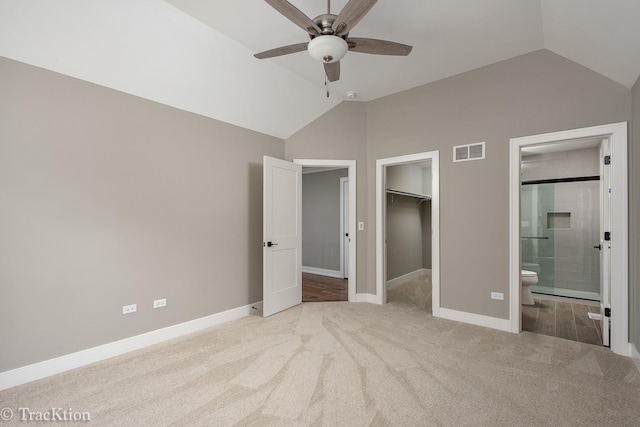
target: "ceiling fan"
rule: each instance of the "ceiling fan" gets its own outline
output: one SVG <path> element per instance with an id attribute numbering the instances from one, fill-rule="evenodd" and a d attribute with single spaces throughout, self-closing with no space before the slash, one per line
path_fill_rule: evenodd
<path id="1" fill-rule="evenodd" d="M 323 62 L 326 76 L 331 83 L 340 79 L 340 61 L 348 51 L 372 54 L 406 56 L 411 52 L 412 46 L 389 41 L 366 38 L 356 38 L 348 37 L 349 33 L 358 22 L 364 17 L 378 0 L 350 0 L 338 15 L 332 14 L 330 10 L 330 0 L 327 0 L 327 13 L 311 19 L 286 0 L 264 0 L 271 6 L 295 24 L 307 32 L 311 39 L 310 41 L 281 47 L 255 54 L 254 56 L 259 59 L 271 58 L 307 50 L 313 58 Z"/>

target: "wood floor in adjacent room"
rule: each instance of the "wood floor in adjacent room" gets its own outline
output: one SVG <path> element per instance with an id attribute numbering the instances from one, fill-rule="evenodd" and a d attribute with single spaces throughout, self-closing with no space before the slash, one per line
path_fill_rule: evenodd
<path id="1" fill-rule="evenodd" d="M 600 307 L 591 302 L 574 299 L 534 295 L 535 306 L 522 305 L 522 330 L 548 335 L 589 344 L 602 345 L 600 321 L 593 320 L 588 317 L 589 312 L 600 313 Z"/>
<path id="2" fill-rule="evenodd" d="M 302 273 L 302 302 L 339 301 L 348 301 L 348 280 L 306 273 Z"/>

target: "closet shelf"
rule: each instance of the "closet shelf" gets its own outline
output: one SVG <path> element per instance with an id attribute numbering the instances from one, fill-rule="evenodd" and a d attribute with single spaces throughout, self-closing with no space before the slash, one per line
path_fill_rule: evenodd
<path id="1" fill-rule="evenodd" d="M 416 201 L 416 205 L 418 205 L 425 201 L 428 201 L 432 199 L 432 196 L 423 194 L 407 192 L 405 191 L 389 188 L 385 191 L 393 195 L 397 195 L 411 197 L 417 199 Z M 393 204 L 393 200 L 392 198 L 392 202 Z"/>

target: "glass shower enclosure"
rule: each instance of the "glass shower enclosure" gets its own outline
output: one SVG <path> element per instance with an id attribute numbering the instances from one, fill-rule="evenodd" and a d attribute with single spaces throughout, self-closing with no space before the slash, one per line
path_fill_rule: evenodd
<path id="1" fill-rule="evenodd" d="M 531 286 L 531 292 L 600 301 L 600 258 L 598 249 L 593 247 L 599 245 L 599 177 L 585 177 L 583 178 L 558 179 L 523 182 L 521 188 L 521 238 L 522 270 L 535 271 L 538 275 L 538 284 Z"/>

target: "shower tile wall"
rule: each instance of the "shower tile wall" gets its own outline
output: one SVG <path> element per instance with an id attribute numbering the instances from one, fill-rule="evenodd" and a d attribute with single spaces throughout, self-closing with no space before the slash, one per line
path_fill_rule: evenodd
<path id="1" fill-rule="evenodd" d="M 522 187 L 522 202 L 523 222 L 531 212 L 537 212 L 539 226 L 532 233 L 551 237 L 546 240 L 523 240 L 522 251 L 523 261 L 534 259 L 540 266 L 539 285 L 569 290 L 599 293 L 599 251 L 592 246 L 599 244 L 599 181 L 531 185 Z M 598 148 L 526 156 L 522 157 L 522 181 L 599 175 Z M 569 228 L 548 228 L 547 217 L 548 212 L 570 213 Z M 532 206 L 531 200 L 540 200 L 538 207 Z"/>

